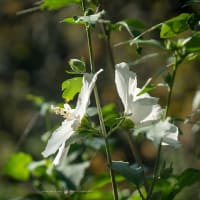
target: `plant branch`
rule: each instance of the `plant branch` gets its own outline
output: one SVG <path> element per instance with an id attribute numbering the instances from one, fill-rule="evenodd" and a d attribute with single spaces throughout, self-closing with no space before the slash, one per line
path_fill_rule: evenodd
<path id="1" fill-rule="evenodd" d="M 157 177 L 159 166 L 161 154 L 162 140 L 163 139 L 161 139 L 158 149 L 156 160 L 153 174 L 153 180 L 150 188 L 148 192 L 147 199 L 147 200 L 151 200 L 151 198 L 155 184 L 156 184 Z"/>
<path id="2" fill-rule="evenodd" d="M 177 57 L 178 56 L 175 56 L 175 60 L 173 68 L 172 77 L 172 78 L 169 85 L 169 91 L 167 99 L 167 103 L 165 113 L 164 119 L 165 118 L 168 116 L 169 108 L 170 108 L 172 95 L 173 89 L 174 84 L 177 71 L 178 66 Z"/>
<path id="3" fill-rule="evenodd" d="M 114 200 L 118 200 L 117 184 L 116 183 L 115 176 L 114 172 L 111 167 L 112 163 L 111 152 L 110 153 L 109 143 L 105 126 L 102 113 L 101 108 L 98 91 L 96 86 L 95 84 L 94 90 L 94 94 L 97 108 L 100 124 L 102 135 L 104 139 L 106 151 L 106 154 L 109 167 L 110 175 L 112 184 Z M 90 26 L 86 26 L 88 25 L 85 26 L 86 30 L 88 45 L 89 54 L 90 64 L 90 69 L 93 74 L 95 72 L 94 63 L 93 50 L 92 46 L 91 35 Z M 82 6 L 84 13 L 86 9 L 85 2 L 86 1 L 82 0 Z"/>

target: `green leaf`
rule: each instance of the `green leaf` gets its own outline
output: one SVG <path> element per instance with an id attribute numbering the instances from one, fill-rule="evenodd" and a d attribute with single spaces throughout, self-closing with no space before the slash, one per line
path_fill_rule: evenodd
<path id="1" fill-rule="evenodd" d="M 129 129 L 133 129 L 134 127 L 134 125 L 133 121 L 127 118 L 125 118 L 120 127 L 121 127 L 128 130 Z"/>
<path id="2" fill-rule="evenodd" d="M 70 59 L 69 64 L 71 68 L 73 71 L 74 72 L 80 74 L 87 72 L 86 71 L 86 66 L 84 61 L 77 59 Z"/>
<path id="3" fill-rule="evenodd" d="M 62 97 L 68 101 L 73 100 L 74 96 L 79 92 L 80 92 L 82 85 L 82 77 L 74 77 L 76 78 L 72 78 L 67 80 L 62 83 L 62 88 L 63 92 Z"/>
<path id="4" fill-rule="evenodd" d="M 48 196 L 45 194 L 35 193 L 31 193 L 25 196 L 26 197 L 17 198 L 9 199 L 12 200 L 58 200 L 57 197 L 52 196 L 48 195 Z"/>
<path id="5" fill-rule="evenodd" d="M 103 199 L 109 200 L 113 200 L 113 195 L 111 191 L 105 191 L 107 192 L 103 191 L 89 191 L 87 192 L 88 191 L 80 193 L 75 193 L 74 196 L 75 198 L 73 199 L 89 200 L 105 200 Z M 106 195 L 106 199 L 105 197 Z"/>
<path id="6" fill-rule="evenodd" d="M 187 6 L 200 3 L 200 0 L 189 0 L 183 5 L 186 6 Z"/>
<path id="7" fill-rule="evenodd" d="M 116 119 L 119 118 L 119 115 L 116 110 L 116 105 L 111 103 L 112 104 L 109 104 L 105 105 L 102 109 L 103 118 L 104 118 L 105 125 L 109 127 L 113 127 L 115 124 L 119 122 L 120 121 Z"/>
<path id="8" fill-rule="evenodd" d="M 157 180 L 155 187 L 155 194 L 159 192 L 161 194 L 158 196 L 162 197 L 162 200 L 174 199 L 176 195 L 186 187 L 190 186 L 197 182 L 199 182 L 200 178 L 200 170 L 196 169 L 188 168 L 179 175 L 173 175 L 168 178 L 161 178 Z"/>
<path id="9" fill-rule="evenodd" d="M 115 171 L 117 172 L 123 176 L 128 180 L 133 183 L 137 185 L 141 185 L 140 184 L 143 180 L 143 171 L 142 167 L 137 167 L 133 165 L 129 165 L 129 163 L 128 162 L 118 161 L 112 161 L 112 163 L 111 168 Z"/>
<path id="10" fill-rule="evenodd" d="M 43 97 L 34 95 L 32 94 L 27 94 L 26 97 L 27 99 L 35 103 L 35 104 L 40 106 L 41 105 L 45 102 L 44 101 Z"/>
<path id="11" fill-rule="evenodd" d="M 28 166 L 31 162 L 32 161 L 32 157 L 28 154 L 22 152 L 18 152 L 20 153 L 13 154 L 6 164 L 4 168 L 4 173 L 9 176 L 17 180 L 22 180 L 24 181 L 29 179 L 30 173 L 28 167 Z"/>
<path id="12" fill-rule="evenodd" d="M 138 96 L 151 91 L 157 88 L 156 87 L 155 85 L 148 85 L 142 88 L 142 90 L 136 95 Z"/>
<path id="13" fill-rule="evenodd" d="M 199 46 L 200 42 L 200 34 L 195 34 L 197 35 L 192 36 L 190 40 L 186 43 L 185 48 L 186 46 L 186 51 L 189 53 L 200 51 L 200 44 Z"/>
<path id="14" fill-rule="evenodd" d="M 160 35 L 161 38 L 168 38 L 173 37 L 180 33 L 189 29 L 190 29 L 189 22 L 189 21 L 192 16 L 192 14 L 184 13 L 180 14 L 180 15 L 169 20 L 164 22 L 162 25 Z"/>
<path id="15" fill-rule="evenodd" d="M 80 3 L 80 0 L 46 0 L 42 1 L 42 2 L 40 6 L 41 9 L 44 9 L 53 10 L 61 8 L 73 3 Z"/>
<path id="16" fill-rule="evenodd" d="M 200 170 L 196 169 L 189 168 L 185 170 L 182 174 L 177 177 L 178 181 L 178 183 L 180 190 L 185 187 L 189 186 L 197 182 L 199 182 L 200 178 Z"/>
<path id="17" fill-rule="evenodd" d="M 136 19 L 125 19 L 121 21 L 120 21 L 115 24 L 114 29 L 116 29 L 118 27 L 120 30 L 122 26 L 123 27 L 128 31 L 128 32 L 131 36 L 135 36 L 138 35 L 138 31 L 136 30 L 144 29 L 146 27 L 143 22 L 140 21 Z"/>
<path id="18" fill-rule="evenodd" d="M 99 174 L 101 175 L 96 175 L 95 178 L 96 182 L 95 180 L 94 182 L 91 189 L 96 190 L 102 188 L 103 188 L 107 185 L 111 183 L 111 181 L 110 176 L 106 175 L 105 175 Z M 115 175 L 115 178 L 117 183 L 121 182 L 125 180 L 124 177 L 123 177 L 119 175 Z"/>

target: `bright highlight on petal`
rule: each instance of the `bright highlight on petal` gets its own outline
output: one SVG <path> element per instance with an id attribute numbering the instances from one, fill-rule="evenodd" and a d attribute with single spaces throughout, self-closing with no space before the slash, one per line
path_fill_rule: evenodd
<path id="1" fill-rule="evenodd" d="M 139 95 L 138 97 L 138 95 L 141 90 L 140 88 L 137 88 L 137 78 L 135 73 L 129 70 L 129 67 L 127 63 L 122 62 L 122 63 L 117 64 L 115 67 L 115 81 L 118 93 L 124 106 L 124 110 L 125 114 L 127 114 L 129 119 L 133 121 L 136 127 L 138 127 L 151 124 L 154 122 L 159 120 L 163 111 L 159 105 L 157 104 L 158 100 L 158 98 L 152 97 L 148 94 L 147 93 Z"/>
<path id="2" fill-rule="evenodd" d="M 64 117 L 64 121 L 62 122 L 61 126 L 56 129 L 48 141 L 47 145 L 45 149 L 42 153 L 43 156 L 46 157 L 55 153 L 58 151 L 58 152 L 54 160 L 55 165 L 59 164 L 60 161 L 65 150 L 65 142 L 74 134 L 76 129 L 80 124 L 82 119 L 86 112 L 86 110 L 90 102 L 90 96 L 96 82 L 98 74 L 102 72 L 104 70 L 100 69 L 97 73 L 93 74 L 91 74 L 85 73 L 83 77 L 83 82 L 81 90 L 78 97 L 77 103 L 75 109 L 71 109 L 70 105 L 68 104 L 64 104 L 64 108 L 54 107 L 52 107 L 55 113 L 60 115 Z"/>

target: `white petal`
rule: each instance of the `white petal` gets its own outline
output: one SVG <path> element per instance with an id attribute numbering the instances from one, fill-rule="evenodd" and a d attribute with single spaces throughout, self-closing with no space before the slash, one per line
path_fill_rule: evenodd
<path id="1" fill-rule="evenodd" d="M 200 90 L 199 88 L 195 94 L 193 101 L 192 108 L 193 111 L 197 110 L 200 106 Z"/>
<path id="2" fill-rule="evenodd" d="M 179 141 L 178 140 L 178 128 L 173 124 L 169 123 L 168 119 L 164 120 L 166 121 L 161 121 L 157 123 L 150 126 L 149 127 L 146 133 L 148 138 L 153 141 L 157 147 L 162 139 L 162 145 L 170 145 L 175 147 L 179 147 L 180 145 Z"/>
<path id="3" fill-rule="evenodd" d="M 63 142 L 63 143 L 59 148 L 58 152 L 53 162 L 54 165 L 58 165 L 59 164 L 65 148 L 65 142 Z"/>
<path id="4" fill-rule="evenodd" d="M 162 112 L 162 111 L 161 107 L 157 104 L 156 105 L 157 99 L 155 98 L 142 98 L 144 99 L 139 99 L 132 103 L 132 109 L 131 107 L 132 112 L 132 116 L 129 118 L 133 118 L 132 119 L 135 124 L 135 126 L 139 126 L 144 125 L 146 126 L 151 124 L 151 123 L 156 121 L 160 119 Z"/>
<path id="5" fill-rule="evenodd" d="M 55 153 L 63 144 L 74 132 L 72 125 L 76 122 L 72 120 L 70 121 L 64 121 L 61 126 L 54 131 L 50 139 L 49 139 L 45 149 L 42 153 L 42 154 L 44 157 L 48 157 L 50 155 Z"/>
<path id="6" fill-rule="evenodd" d="M 115 67 L 115 81 L 118 93 L 124 106 L 125 112 L 126 113 L 128 113 L 130 110 L 130 102 L 132 102 L 135 95 L 134 96 L 134 92 L 137 87 L 137 83 L 136 74 L 133 72 L 129 70 L 129 67 L 127 63 L 122 62 L 122 63 L 117 64 Z"/>
<path id="7" fill-rule="evenodd" d="M 91 74 L 85 73 L 83 77 L 83 82 L 81 90 L 79 94 L 78 99 L 75 110 L 76 113 L 74 113 L 80 117 L 80 120 L 84 115 L 86 112 L 86 110 L 90 102 L 90 96 L 93 89 L 96 81 L 97 79 L 98 74 L 102 72 L 103 70 L 104 69 L 100 69 L 99 71 L 94 74 Z"/>

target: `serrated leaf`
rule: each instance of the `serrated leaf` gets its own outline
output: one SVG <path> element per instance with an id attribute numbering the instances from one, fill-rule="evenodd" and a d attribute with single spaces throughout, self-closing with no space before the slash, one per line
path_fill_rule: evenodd
<path id="1" fill-rule="evenodd" d="M 170 20 L 165 21 L 162 25 L 160 35 L 161 38 L 169 38 L 175 36 L 180 33 L 185 31 L 189 29 L 190 27 L 188 22 L 192 15 L 192 14 L 187 13 L 183 13 L 178 16 L 170 19 Z"/>
<path id="2" fill-rule="evenodd" d="M 45 0 L 41 2 L 40 8 L 43 9 L 54 10 L 59 9 L 73 3 L 80 3 L 80 0 Z"/>
<path id="3" fill-rule="evenodd" d="M 80 92 L 82 85 L 82 77 L 74 77 L 76 78 L 72 78 L 67 80 L 62 83 L 62 88 L 63 92 L 62 97 L 68 101 L 73 100 L 74 96 L 79 92 Z"/>
<path id="4" fill-rule="evenodd" d="M 143 181 L 143 171 L 142 167 L 134 166 L 136 165 L 131 165 L 127 162 L 119 161 L 112 161 L 111 169 L 112 167 L 112 169 L 120 174 L 126 178 L 126 179 L 135 184 L 138 185 Z"/>
<path id="5" fill-rule="evenodd" d="M 30 170 L 29 172 L 28 166 L 31 162 L 32 161 L 32 157 L 28 154 L 22 152 L 18 152 L 20 153 L 13 154 L 6 164 L 4 168 L 4 173 L 9 176 L 17 180 L 24 180 L 22 181 L 28 180 L 30 175 Z"/>

